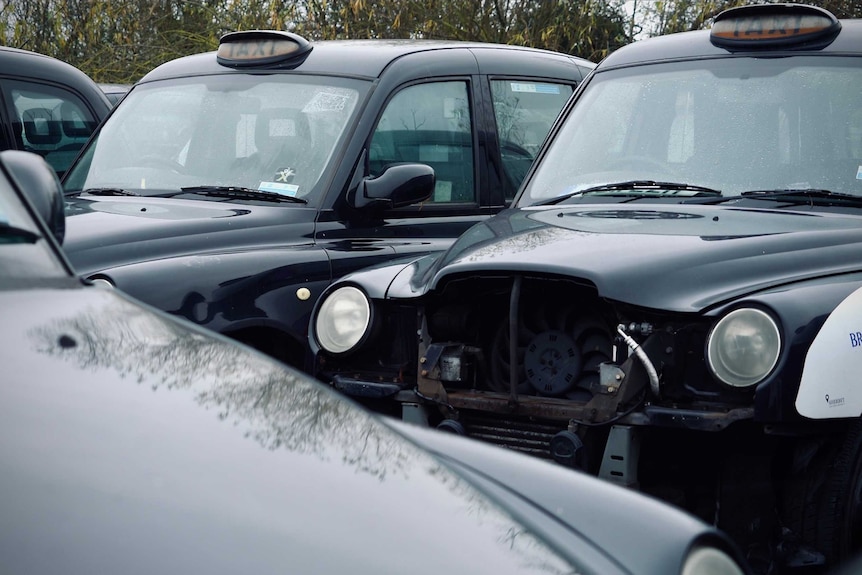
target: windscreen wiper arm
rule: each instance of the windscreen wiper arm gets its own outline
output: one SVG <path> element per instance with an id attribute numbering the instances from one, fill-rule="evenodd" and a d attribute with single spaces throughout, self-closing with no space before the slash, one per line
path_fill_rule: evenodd
<path id="1" fill-rule="evenodd" d="M 307 200 L 297 197 L 272 192 L 249 188 L 233 186 L 192 186 L 190 187 L 183 187 L 180 192 L 175 193 L 168 195 L 160 195 L 163 197 L 170 197 L 184 193 L 198 194 L 207 196 L 234 199 L 251 199 L 276 202 L 285 202 L 306 204 Z"/>
<path id="2" fill-rule="evenodd" d="M 611 192 L 621 192 L 606 194 L 615 197 L 628 197 L 632 198 L 649 197 L 683 197 L 687 198 L 707 196 L 712 197 L 721 196 L 721 191 L 702 186 L 685 183 L 655 181 L 651 180 L 629 180 L 625 181 L 605 184 L 590 187 L 567 194 L 553 198 L 537 205 L 554 205 L 574 197 Z"/>
<path id="3" fill-rule="evenodd" d="M 849 205 L 862 206 L 862 196 L 831 191 L 826 189 L 792 188 L 788 189 L 760 190 L 752 190 L 743 192 L 739 195 L 727 196 L 713 201 L 708 199 L 703 201 L 691 200 L 692 203 L 701 203 L 714 204 L 745 199 L 766 200 L 784 202 L 794 205 L 803 205 L 807 204 L 824 206 L 835 205 Z"/>
<path id="4" fill-rule="evenodd" d="M 744 197 L 751 197 L 775 199 L 776 198 L 781 199 L 792 198 L 803 203 L 807 200 L 815 199 L 820 200 L 825 199 L 829 200 L 850 201 L 862 203 L 862 196 L 835 192 L 825 189 L 792 189 L 760 190 L 753 190 L 744 192 L 740 195 Z"/>
<path id="5" fill-rule="evenodd" d="M 86 189 L 76 192 L 71 192 L 66 195 L 84 194 L 96 196 L 141 196 L 138 193 L 128 190 L 120 188 L 113 188 L 107 187 L 105 188 L 94 188 Z"/>

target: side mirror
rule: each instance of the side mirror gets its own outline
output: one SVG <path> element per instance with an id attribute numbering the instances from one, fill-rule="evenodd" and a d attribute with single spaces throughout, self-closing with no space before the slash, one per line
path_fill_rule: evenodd
<path id="1" fill-rule="evenodd" d="M 31 152 L 15 150 L 7 150 L 0 153 L 0 160 L 16 185 L 24 194 L 53 234 L 58 243 L 62 245 L 65 233 L 65 219 L 63 195 L 59 180 L 53 168 L 39 155 Z"/>
<path id="2" fill-rule="evenodd" d="M 359 209 L 367 207 L 397 208 L 424 201 L 431 197 L 434 191 L 435 183 L 435 173 L 432 167 L 424 164 L 412 163 L 401 163 L 388 165 L 379 176 L 372 178 L 366 178 L 360 181 L 356 189 L 352 202 L 353 207 Z"/>

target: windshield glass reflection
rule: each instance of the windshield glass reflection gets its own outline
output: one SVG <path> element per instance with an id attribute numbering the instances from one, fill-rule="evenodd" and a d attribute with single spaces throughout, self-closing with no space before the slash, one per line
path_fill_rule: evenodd
<path id="1" fill-rule="evenodd" d="M 857 100 L 862 87 L 862 71 L 853 57 L 798 57 L 775 59 L 733 58 L 637 67 L 599 73 L 586 88 L 544 157 L 520 204 L 528 205 L 603 184 L 630 181 L 652 181 L 701 186 L 721 191 L 726 197 L 751 190 L 797 189 L 823 189 L 862 196 L 862 115 Z"/>
<path id="2" fill-rule="evenodd" d="M 349 129 L 365 84 L 354 80 L 273 75 L 221 75 L 143 85 L 133 89 L 101 130 L 96 141 L 66 180 L 66 192 L 93 189 L 113 189 L 145 195 L 174 192 L 193 187 L 235 187 L 272 192 L 303 199 L 313 193 L 343 136 Z"/>

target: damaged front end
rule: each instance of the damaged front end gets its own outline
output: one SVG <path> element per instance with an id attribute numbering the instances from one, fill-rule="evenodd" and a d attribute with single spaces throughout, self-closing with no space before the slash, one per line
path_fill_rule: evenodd
<path id="1" fill-rule="evenodd" d="M 487 272 L 450 275 L 425 294 L 406 299 L 358 296 L 377 287 L 342 282 L 322 298 L 344 307 L 328 328 L 319 309 L 311 326 L 316 344 L 314 375 L 369 407 L 399 418 L 543 458 L 664 499 L 724 529 L 745 545 L 773 545 L 781 529 L 775 510 L 786 504 L 775 477 L 790 477 L 802 463 L 805 431 L 755 417 L 756 389 L 782 378 L 777 360 L 782 345 L 779 324 L 762 305 L 738 303 L 702 313 L 661 311 L 602 298 L 593 283 L 576 277 L 532 272 Z M 333 353 L 319 344 L 321 332 L 352 334 L 340 352 Z M 338 294 L 349 289 L 359 303 L 349 305 Z M 756 347 L 757 353 L 732 354 Z M 752 356 L 767 360 L 746 364 Z"/>
<path id="2" fill-rule="evenodd" d="M 570 278 L 538 275 L 486 274 L 451 278 L 410 307 L 397 300 L 379 301 L 363 340 L 345 354 L 318 353 L 316 374 L 347 394 L 408 420 L 438 427 L 587 470 L 626 484 L 637 484 L 637 447 L 619 443 L 633 437 L 632 426 L 653 426 L 715 432 L 753 416 L 753 389 L 722 385 L 708 373 L 705 349 L 712 321 L 696 314 L 663 314 L 601 299 L 593 286 Z"/>

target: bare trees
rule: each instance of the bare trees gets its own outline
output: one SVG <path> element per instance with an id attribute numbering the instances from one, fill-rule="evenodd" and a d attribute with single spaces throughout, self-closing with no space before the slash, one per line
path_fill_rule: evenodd
<path id="1" fill-rule="evenodd" d="M 473 40 L 533 46 L 568 53 L 596 61 L 634 38 L 704 28 L 723 9 L 748 2 L 741 0 L 23 0 L 0 0 L 1 43 L 52 55 L 80 67 L 100 82 L 133 82 L 156 65 L 179 56 L 215 49 L 219 37 L 227 31 L 259 28 L 292 30 L 311 39 L 361 38 L 418 38 Z M 819 0 L 815 2 L 842 17 L 862 17 L 862 0 Z"/>
<path id="2" fill-rule="evenodd" d="M 547 48 L 597 60 L 626 42 L 626 17 L 620 0 L 195 0 L 0 0 L 1 42 L 8 46 L 24 48 L 54 56 L 80 67 L 100 82 L 133 82 L 156 65 L 179 56 L 214 49 L 223 32 L 245 29 L 289 29 L 313 39 L 358 38 L 439 38 L 499 42 Z"/>

